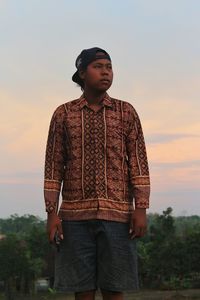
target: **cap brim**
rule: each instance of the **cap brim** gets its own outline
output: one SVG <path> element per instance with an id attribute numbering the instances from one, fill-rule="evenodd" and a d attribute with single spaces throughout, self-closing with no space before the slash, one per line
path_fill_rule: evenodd
<path id="1" fill-rule="evenodd" d="M 79 73 L 77 70 L 72 77 L 72 80 L 76 83 L 78 83 L 80 80 Z"/>

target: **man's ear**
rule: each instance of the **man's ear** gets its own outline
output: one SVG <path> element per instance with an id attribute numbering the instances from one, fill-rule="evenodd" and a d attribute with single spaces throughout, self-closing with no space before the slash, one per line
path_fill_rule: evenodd
<path id="1" fill-rule="evenodd" d="M 83 70 L 79 70 L 79 75 L 82 80 L 86 79 L 85 78 L 85 71 Z"/>

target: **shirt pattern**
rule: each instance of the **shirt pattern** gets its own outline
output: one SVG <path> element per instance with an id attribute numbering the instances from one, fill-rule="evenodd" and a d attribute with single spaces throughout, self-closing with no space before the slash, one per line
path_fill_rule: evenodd
<path id="1" fill-rule="evenodd" d="M 62 202 L 59 211 L 59 216 L 63 219 L 73 220 L 94 219 L 103 219 L 124 222 L 128 222 L 134 206 L 138 208 L 149 208 L 149 201 L 150 185 L 148 164 L 144 139 L 141 124 L 138 116 L 132 105 L 127 102 L 111 98 L 107 94 L 102 102 L 102 107 L 97 111 L 91 109 L 83 95 L 78 99 L 66 103 L 58 107 L 54 113 L 50 125 L 46 151 L 44 189 L 46 208 L 46 212 L 58 211 L 60 191 L 62 187 Z"/>

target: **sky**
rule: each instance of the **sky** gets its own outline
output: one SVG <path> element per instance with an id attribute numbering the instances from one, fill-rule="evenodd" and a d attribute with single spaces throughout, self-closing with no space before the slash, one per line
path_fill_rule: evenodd
<path id="1" fill-rule="evenodd" d="M 44 0 L 0 0 L 0 135 L 0 218 L 6 218 L 13 214 L 33 214 L 45 219 L 45 212 L 43 196 L 43 179 L 45 150 L 49 123 L 52 115 L 57 106 L 80 96 L 82 91 L 72 82 L 71 77 L 75 71 L 75 59 L 83 49 L 97 46 L 106 50 L 112 58 L 114 77 L 113 85 L 108 92 L 110 96 L 130 102 L 138 112 L 141 120 L 145 137 L 151 177 L 151 196 L 149 213 L 160 213 L 168 207 L 172 206 L 174 215 L 200 215 L 200 73 L 200 0 L 126 0 L 122 1 L 110 0 L 95 1 L 89 0 L 60 1 Z"/>

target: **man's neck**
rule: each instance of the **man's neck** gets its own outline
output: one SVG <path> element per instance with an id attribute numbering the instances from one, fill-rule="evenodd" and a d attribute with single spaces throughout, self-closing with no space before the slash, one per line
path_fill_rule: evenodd
<path id="1" fill-rule="evenodd" d="M 90 106 L 90 104 L 93 105 L 100 105 L 100 104 L 105 96 L 106 94 L 106 92 L 100 92 L 85 90 L 84 92 L 84 96 Z"/>

